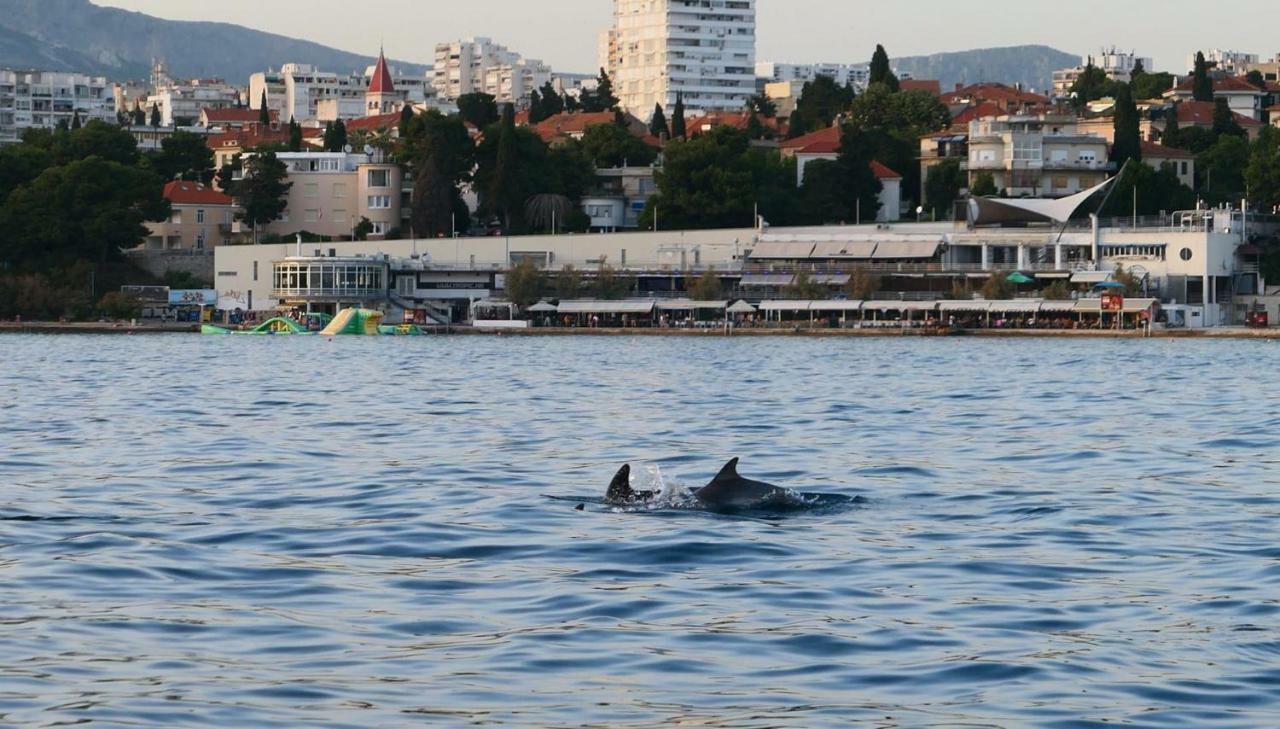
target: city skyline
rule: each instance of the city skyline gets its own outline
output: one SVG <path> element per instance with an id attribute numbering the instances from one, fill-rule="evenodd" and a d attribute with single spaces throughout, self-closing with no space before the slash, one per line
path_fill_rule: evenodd
<path id="1" fill-rule="evenodd" d="M 1280 51 L 1263 24 L 1224 24 L 1216 34 L 1183 20 L 1202 6 L 1187 0 L 1123 5 L 1099 0 L 1082 0 L 1071 8 L 1073 17 L 1107 17 L 1112 31 L 1101 30 L 1082 38 L 1070 23 L 1045 23 L 1044 8 L 1038 3 L 1001 9 L 998 24 L 991 24 L 986 16 L 966 15 L 953 4 L 924 0 L 910 6 L 885 4 L 868 7 L 833 0 L 759 0 L 757 59 L 784 62 L 855 62 L 868 59 L 876 43 L 882 43 L 896 57 L 1001 46 L 1042 44 L 1075 54 L 1096 53 L 1100 47 L 1113 45 L 1155 58 L 1158 69 L 1181 73 L 1187 55 L 1197 49 L 1226 48 L 1270 56 Z M 559 71 L 594 72 L 598 31 L 610 26 L 612 3 L 607 0 L 557 0 L 554 17 L 542 5 L 509 0 L 486 0 L 452 6 L 438 17 L 415 0 L 366 0 L 369 17 L 390 16 L 409 20 L 385 25 L 351 22 L 350 4 L 336 0 L 307 0 L 306 24 L 298 23 L 300 1 L 265 6 L 255 0 L 226 0 L 216 5 L 184 3 L 179 8 L 170 0 L 95 0 L 96 4 L 137 11 L 169 19 L 227 22 L 366 54 L 383 45 L 391 58 L 429 65 L 436 42 L 472 36 L 491 37 L 526 56 L 543 60 Z M 1235 17 L 1264 16 L 1271 6 L 1267 0 L 1240 0 Z"/>

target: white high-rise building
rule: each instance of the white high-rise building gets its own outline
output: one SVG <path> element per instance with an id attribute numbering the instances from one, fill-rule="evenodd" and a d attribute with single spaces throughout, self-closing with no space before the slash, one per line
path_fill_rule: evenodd
<path id="1" fill-rule="evenodd" d="M 793 64 L 769 62 L 760 62 L 755 65 L 756 76 L 767 83 L 796 81 L 803 82 L 810 82 L 820 75 L 834 79 L 838 85 L 852 84 L 858 90 L 864 89 L 869 84 L 869 63 L 852 64 L 830 63 L 802 64 Z"/>
<path id="2" fill-rule="evenodd" d="M 70 126 L 78 113 L 82 123 L 95 119 L 115 123 L 116 117 L 113 90 L 104 78 L 75 73 L 24 71 L 0 69 L 0 144 L 17 142 L 26 128 L 55 128 L 64 122 Z"/>
<path id="3" fill-rule="evenodd" d="M 615 93 L 625 110 L 641 118 L 648 118 L 657 103 L 668 109 L 682 95 L 687 112 L 738 111 L 755 92 L 755 0 L 614 0 L 614 27 L 600 36 L 600 59 L 613 80 Z"/>
<path id="4" fill-rule="evenodd" d="M 1260 58 L 1258 54 L 1218 49 L 1204 51 L 1205 60 L 1217 69 L 1231 75 L 1242 73 L 1244 68 L 1259 63 Z M 1194 70 L 1196 53 L 1192 53 L 1187 56 L 1187 68 L 1189 73 Z"/>
<path id="5" fill-rule="evenodd" d="M 477 37 L 449 43 L 441 43 L 436 46 L 433 80 L 434 89 L 441 99 L 455 100 L 461 96 L 474 93 L 492 94 L 499 103 L 509 102 L 519 104 L 528 100 L 532 91 L 551 81 L 552 72 L 549 66 L 537 59 L 527 59 L 488 38 Z"/>

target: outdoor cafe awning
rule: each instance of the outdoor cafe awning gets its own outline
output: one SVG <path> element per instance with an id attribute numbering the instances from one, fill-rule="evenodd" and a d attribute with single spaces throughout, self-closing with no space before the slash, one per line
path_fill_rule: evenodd
<path id="1" fill-rule="evenodd" d="M 808 259 L 815 247 L 815 243 L 811 241 L 804 242 L 761 242 L 756 244 L 750 255 L 750 259 L 802 260 Z"/>
<path id="2" fill-rule="evenodd" d="M 840 312 L 858 311 L 862 308 L 863 302 L 859 300 L 826 300 L 811 302 L 810 311 Z"/>
<path id="3" fill-rule="evenodd" d="M 1038 313 L 1041 309 L 1042 301 L 1034 299 L 1016 299 L 1008 300 L 992 301 L 990 311 L 993 313 Z"/>
<path id="4" fill-rule="evenodd" d="M 655 302 L 651 300 L 637 301 L 633 300 L 615 301 L 593 300 L 575 300 L 573 301 L 562 301 L 558 308 L 558 312 L 564 314 L 650 314 L 654 310 Z"/>
<path id="5" fill-rule="evenodd" d="M 529 307 L 526 311 L 533 313 L 554 313 L 558 311 L 558 308 L 554 305 L 544 301 L 542 301 Z"/>
<path id="6" fill-rule="evenodd" d="M 935 256 L 940 245 L 939 241 L 885 241 L 877 244 L 873 257 L 878 260 L 891 259 L 931 259 Z"/>
<path id="7" fill-rule="evenodd" d="M 949 300 L 939 302 L 939 309 L 943 312 L 985 312 L 990 310 L 991 302 L 986 300 Z"/>
<path id="8" fill-rule="evenodd" d="M 903 312 L 926 311 L 924 312 L 937 310 L 938 302 L 934 301 L 899 301 L 886 300 L 882 301 L 866 301 L 863 305 L 863 310 L 872 311 L 899 311 Z"/>
<path id="9" fill-rule="evenodd" d="M 814 259 L 841 259 L 845 258 L 862 259 L 871 259 L 876 248 L 876 244 L 870 241 L 846 242 L 833 241 L 831 242 L 821 242 L 816 244 L 810 256 Z"/>
<path id="10" fill-rule="evenodd" d="M 811 307 L 815 302 L 809 301 L 787 300 L 777 300 L 773 301 L 765 301 L 760 306 L 760 311 L 787 311 L 791 312 L 800 311 L 809 311 Z"/>
<path id="11" fill-rule="evenodd" d="M 736 314 L 752 314 L 757 312 L 757 308 L 745 301 L 739 300 L 728 308 L 728 312 Z"/>
<path id="12" fill-rule="evenodd" d="M 657 304 L 658 309 L 664 311 L 690 311 L 702 309 L 708 309 L 723 310 L 728 307 L 728 301 L 699 301 L 688 299 L 672 299 L 670 300 L 660 300 Z"/>
<path id="13" fill-rule="evenodd" d="M 1076 311 L 1076 302 L 1072 301 L 1043 301 L 1040 307 L 1041 312 L 1063 313 L 1067 313 Z"/>
<path id="14" fill-rule="evenodd" d="M 748 274 L 743 276 L 740 285 L 747 288 L 758 288 L 790 286 L 794 280 L 794 274 Z"/>
<path id="15" fill-rule="evenodd" d="M 1071 283 L 1077 283 L 1096 284 L 1112 280 L 1112 272 L 1106 271 L 1078 271 L 1073 274 L 1071 278 Z"/>

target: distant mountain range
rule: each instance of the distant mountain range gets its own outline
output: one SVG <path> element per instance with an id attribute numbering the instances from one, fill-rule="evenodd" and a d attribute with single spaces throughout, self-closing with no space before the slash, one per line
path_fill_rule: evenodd
<path id="1" fill-rule="evenodd" d="M 224 23 L 171 21 L 121 9 L 100 7 L 86 0 L 0 0 L 0 66 L 88 72 L 104 75 L 113 80 L 142 79 L 148 77 L 152 59 L 164 58 L 172 75 L 181 78 L 219 77 L 236 84 L 246 84 L 250 75 L 289 62 L 311 64 L 332 72 L 359 71 L 374 63 L 376 57 L 337 50 L 322 45 Z M 428 66 L 394 61 L 390 62 L 404 74 L 423 74 Z"/>
<path id="2" fill-rule="evenodd" d="M 1052 75 L 1055 70 L 1073 67 L 1080 63 L 1082 57 L 1045 46 L 1030 45 L 1012 47 L 971 50 L 897 59 L 891 63 L 901 73 L 910 73 L 914 78 L 940 80 L 944 92 L 952 89 L 955 84 L 969 84 L 994 81 L 1009 84 L 1019 84 L 1042 93 L 1052 89 Z"/>

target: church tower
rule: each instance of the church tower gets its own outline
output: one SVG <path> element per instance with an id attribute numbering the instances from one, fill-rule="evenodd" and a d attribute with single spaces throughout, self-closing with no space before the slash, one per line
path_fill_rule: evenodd
<path id="1" fill-rule="evenodd" d="M 398 110 L 401 97 L 395 90 L 393 80 L 387 66 L 384 54 L 381 50 L 366 96 L 366 116 L 372 116 L 389 114 Z"/>

